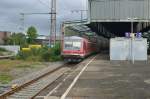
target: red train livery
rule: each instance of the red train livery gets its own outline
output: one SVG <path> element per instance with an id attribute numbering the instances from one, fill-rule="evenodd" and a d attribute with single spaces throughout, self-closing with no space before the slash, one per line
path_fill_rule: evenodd
<path id="1" fill-rule="evenodd" d="M 104 39 L 103 37 L 103 40 L 101 36 L 101 38 L 97 38 L 97 36 L 94 40 L 94 41 L 81 37 L 75 36 L 72 36 L 68 37 L 64 37 L 64 39 L 62 45 L 62 49 L 61 54 L 65 61 L 70 62 L 79 62 L 86 57 L 92 54 L 93 53 L 99 52 L 102 49 L 106 48 L 108 45 L 108 40 Z"/>

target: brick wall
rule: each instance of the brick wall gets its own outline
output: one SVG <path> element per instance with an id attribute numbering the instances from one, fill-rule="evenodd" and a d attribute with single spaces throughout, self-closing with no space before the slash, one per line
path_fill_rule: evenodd
<path id="1" fill-rule="evenodd" d="M 4 39 L 10 36 L 11 34 L 11 32 L 4 31 L 0 31 L 0 45 L 4 44 Z"/>

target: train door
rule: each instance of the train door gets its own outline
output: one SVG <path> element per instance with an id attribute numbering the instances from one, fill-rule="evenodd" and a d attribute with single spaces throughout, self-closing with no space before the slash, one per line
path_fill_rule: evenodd
<path id="1" fill-rule="evenodd" d="M 86 54 L 87 46 L 86 47 L 86 43 L 87 42 L 83 41 L 83 50 L 84 56 Z"/>

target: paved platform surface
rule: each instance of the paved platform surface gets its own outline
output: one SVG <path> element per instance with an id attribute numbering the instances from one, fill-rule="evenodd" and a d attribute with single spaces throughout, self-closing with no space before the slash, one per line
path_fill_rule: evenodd
<path id="1" fill-rule="evenodd" d="M 87 68 L 83 73 L 78 80 L 75 85 L 69 93 L 66 99 L 150 99 L 150 63 L 148 62 L 137 62 L 134 64 L 133 64 L 129 62 L 112 62 L 108 60 L 108 55 L 103 55 L 101 54 L 96 57 L 96 59 L 90 64 L 89 64 Z M 65 83 L 52 94 L 52 96 L 60 97 L 66 90 L 73 80 L 75 76 L 79 73 L 80 69 L 78 71 L 73 74 L 72 75 Z"/>

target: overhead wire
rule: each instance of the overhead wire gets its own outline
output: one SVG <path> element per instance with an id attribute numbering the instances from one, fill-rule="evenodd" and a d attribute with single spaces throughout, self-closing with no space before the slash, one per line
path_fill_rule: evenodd
<path id="1" fill-rule="evenodd" d="M 51 7 L 44 2 L 40 0 L 37 0 L 40 4 L 45 6 L 46 7 L 50 8 Z"/>

